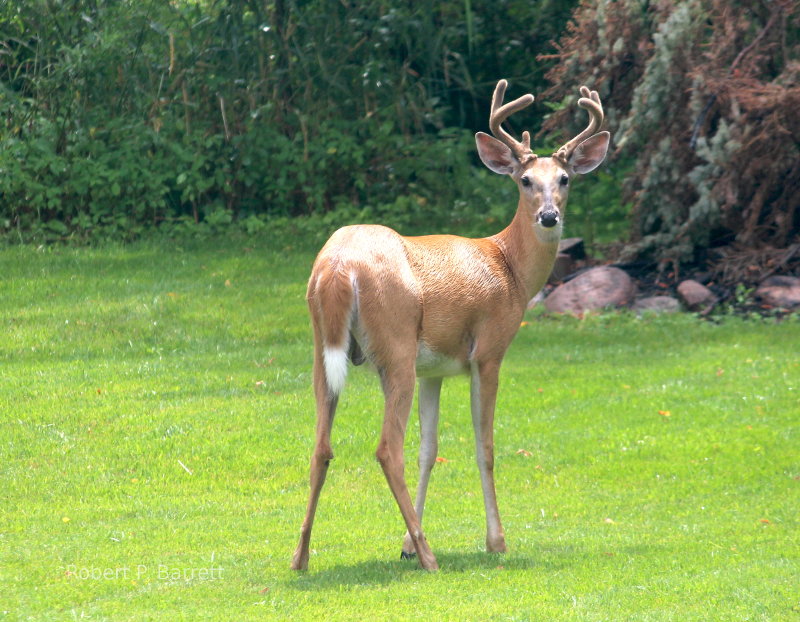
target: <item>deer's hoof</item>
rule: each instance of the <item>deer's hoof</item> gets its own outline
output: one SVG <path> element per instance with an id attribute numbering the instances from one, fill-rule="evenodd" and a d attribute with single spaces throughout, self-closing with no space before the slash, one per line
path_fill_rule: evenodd
<path id="1" fill-rule="evenodd" d="M 492 553 L 506 553 L 507 549 L 504 537 L 502 535 L 498 537 L 487 538 L 486 544 L 486 548 L 487 552 Z"/>

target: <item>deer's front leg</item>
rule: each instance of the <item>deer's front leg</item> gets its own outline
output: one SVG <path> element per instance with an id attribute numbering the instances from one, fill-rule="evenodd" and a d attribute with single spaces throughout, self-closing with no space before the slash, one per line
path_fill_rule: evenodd
<path id="1" fill-rule="evenodd" d="M 413 399 L 415 380 L 413 361 L 402 369 L 382 370 L 381 377 L 385 398 L 385 413 L 380 442 L 376 454 L 406 524 L 407 530 L 421 566 L 428 570 L 438 570 L 438 564 L 423 534 L 420 521 L 411 500 L 404 476 L 404 455 L 403 444 L 406 427 Z"/>
<path id="2" fill-rule="evenodd" d="M 487 525 L 486 547 L 488 552 L 506 552 L 506 547 L 504 534 L 497 505 L 493 471 L 494 467 L 493 422 L 498 385 L 499 362 L 478 363 L 473 361 L 471 376 L 471 410 L 476 442 L 476 453 L 484 500 Z"/>
<path id="3" fill-rule="evenodd" d="M 422 521 L 427 490 L 432 470 L 435 464 L 438 450 L 438 432 L 439 406 L 442 378 L 419 378 L 419 396 L 418 400 L 420 427 L 419 469 L 419 479 L 416 496 L 415 509 L 421 525 Z M 412 558 L 416 553 L 410 533 L 405 534 L 401 557 L 405 559 Z"/>

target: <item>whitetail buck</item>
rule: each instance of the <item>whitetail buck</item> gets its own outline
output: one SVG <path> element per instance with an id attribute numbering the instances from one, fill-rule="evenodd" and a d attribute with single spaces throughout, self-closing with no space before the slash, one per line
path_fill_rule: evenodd
<path id="1" fill-rule="evenodd" d="M 437 454 L 440 387 L 444 377 L 468 373 L 471 378 L 471 409 L 487 524 L 486 549 L 501 553 L 507 549 L 496 501 L 494 478 L 493 422 L 500 364 L 519 327 L 528 301 L 544 284 L 552 268 L 560 239 L 570 177 L 594 170 L 605 157 L 611 135 L 599 131 L 604 115 L 598 93 L 581 86 L 579 104 L 591 115 L 588 127 L 549 157 L 538 157 L 530 150 L 530 135 L 526 130 L 520 143 L 500 126 L 506 118 L 534 101 L 530 94 L 501 106 L 507 82 L 501 79 L 494 92 L 489 124 L 495 139 L 480 131 L 475 135 L 481 161 L 495 173 L 510 175 L 519 188 L 518 208 L 511 224 L 497 235 L 475 240 L 449 235 L 406 237 L 380 225 L 347 226 L 336 231 L 316 257 L 307 290 L 315 343 L 313 382 L 316 399 L 316 441 L 310 468 L 310 498 L 291 568 L 307 570 L 311 531 L 319 497 L 333 453 L 330 444 L 331 426 L 350 362 L 357 364 L 367 361 L 377 370 L 386 402 L 381 435 L 376 454 L 408 529 L 402 547 L 403 557 L 417 556 L 421 567 L 433 571 L 439 566 L 420 528 L 428 483 Z M 420 473 L 415 506 L 411 500 L 404 476 L 404 440 L 416 381 L 419 377 Z"/>

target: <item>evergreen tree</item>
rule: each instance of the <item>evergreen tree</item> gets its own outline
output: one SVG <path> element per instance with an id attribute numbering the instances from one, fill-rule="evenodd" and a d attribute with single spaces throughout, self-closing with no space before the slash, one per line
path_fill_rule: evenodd
<path id="1" fill-rule="evenodd" d="M 765 2 L 758 0 L 701 0 L 649 2 L 645 0 L 584 0 L 575 12 L 568 33 L 560 40 L 556 65 L 548 75 L 552 85 L 546 96 L 556 98 L 569 97 L 572 83 L 583 82 L 600 92 L 616 143 L 611 165 L 625 170 L 625 195 L 633 205 L 633 237 L 623 253 L 627 257 L 651 257 L 665 264 L 706 259 L 719 260 L 720 255 L 755 254 L 797 243 L 800 232 L 800 63 L 800 12 L 791 0 Z M 569 106 L 550 117 L 544 130 L 566 125 L 574 111 Z M 710 257 L 705 250 L 726 247 Z"/>

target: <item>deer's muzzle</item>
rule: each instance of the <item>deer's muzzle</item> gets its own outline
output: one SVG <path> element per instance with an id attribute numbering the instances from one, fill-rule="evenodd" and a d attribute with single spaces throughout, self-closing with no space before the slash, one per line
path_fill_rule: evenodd
<path id="1" fill-rule="evenodd" d="M 559 214 L 557 210 L 552 209 L 549 209 L 539 212 L 538 217 L 540 223 L 543 227 L 547 228 L 551 228 L 557 225 L 559 221 Z"/>

